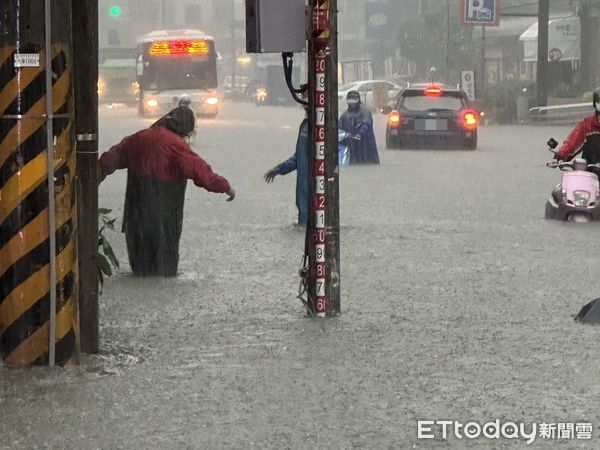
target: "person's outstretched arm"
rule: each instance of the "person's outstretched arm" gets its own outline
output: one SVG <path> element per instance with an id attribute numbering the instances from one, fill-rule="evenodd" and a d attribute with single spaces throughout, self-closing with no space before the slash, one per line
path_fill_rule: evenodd
<path id="1" fill-rule="evenodd" d="M 219 193 L 225 193 L 229 196 L 228 201 L 234 200 L 235 192 L 228 181 L 223 177 L 212 170 L 211 166 L 198 155 L 190 149 L 180 145 L 178 149 L 178 162 L 184 176 L 188 179 L 193 180 L 194 184 L 205 189 L 210 192 Z"/>
<path id="2" fill-rule="evenodd" d="M 276 166 L 268 170 L 263 177 L 267 183 L 271 183 L 277 175 L 284 175 L 289 173 L 297 169 L 297 164 L 296 153 L 294 155 Z"/>

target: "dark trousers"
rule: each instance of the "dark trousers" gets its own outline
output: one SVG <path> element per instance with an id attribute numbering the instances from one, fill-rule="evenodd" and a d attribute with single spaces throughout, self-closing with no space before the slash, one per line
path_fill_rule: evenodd
<path id="1" fill-rule="evenodd" d="M 157 233 L 126 233 L 126 240 L 129 259 L 133 275 L 143 277 L 152 276 L 173 277 L 177 275 L 178 261 L 179 255 L 178 251 L 179 241 L 179 236 L 166 236 L 157 229 Z"/>

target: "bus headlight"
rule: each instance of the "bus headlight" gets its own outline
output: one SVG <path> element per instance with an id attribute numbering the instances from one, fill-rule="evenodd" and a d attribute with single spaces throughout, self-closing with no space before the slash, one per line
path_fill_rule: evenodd
<path id="1" fill-rule="evenodd" d="M 213 106 L 218 104 L 219 102 L 218 98 L 216 97 L 209 97 L 206 101 L 207 104 L 209 105 L 213 105 Z"/>
<path id="2" fill-rule="evenodd" d="M 155 99 L 150 99 L 146 101 L 146 105 L 151 108 L 156 108 L 158 105 L 158 101 Z"/>

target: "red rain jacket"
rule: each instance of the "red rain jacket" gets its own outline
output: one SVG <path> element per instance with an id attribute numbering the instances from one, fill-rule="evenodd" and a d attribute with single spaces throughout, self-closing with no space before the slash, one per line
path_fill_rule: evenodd
<path id="1" fill-rule="evenodd" d="M 595 114 L 584 118 L 571 132 L 560 149 L 556 154 L 556 158 L 567 162 L 580 153 L 590 163 L 595 163 L 600 162 L 600 123 Z"/>
<path id="2" fill-rule="evenodd" d="M 225 178 L 215 173 L 207 162 L 195 153 L 191 149 L 182 137 L 163 127 L 150 127 L 125 138 L 100 157 L 101 180 L 118 169 L 127 169 L 136 175 L 150 177 L 173 185 L 185 185 L 187 179 L 191 179 L 198 186 L 215 193 L 227 193 L 230 189 L 230 184 Z"/>

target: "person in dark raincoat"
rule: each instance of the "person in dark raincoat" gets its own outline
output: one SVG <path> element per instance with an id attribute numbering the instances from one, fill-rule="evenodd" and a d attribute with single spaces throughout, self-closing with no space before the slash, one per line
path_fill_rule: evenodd
<path id="1" fill-rule="evenodd" d="M 295 152 L 293 156 L 279 164 L 265 173 L 264 178 L 267 183 L 271 183 L 277 175 L 285 175 L 295 170 L 297 172 L 296 177 L 296 203 L 298 214 L 297 226 L 302 227 L 306 227 L 308 218 L 309 200 L 309 160 L 310 158 L 309 151 L 308 120 L 306 117 L 301 123 L 299 129 Z"/>
<path id="2" fill-rule="evenodd" d="M 361 103 L 359 91 L 351 91 L 347 93 L 346 101 L 349 107 L 340 117 L 338 127 L 351 135 L 351 139 L 349 139 L 349 164 L 379 164 L 379 159 L 375 136 L 373 129 L 373 118 L 371 112 Z"/>
<path id="3" fill-rule="evenodd" d="M 133 274 L 137 276 L 176 276 L 179 256 L 179 244 L 182 228 L 185 190 L 188 178 L 197 185 L 211 192 L 228 194 L 228 201 L 234 200 L 235 192 L 226 179 L 215 173 L 207 163 L 191 149 L 185 139 L 193 134 L 195 126 L 195 117 L 192 110 L 184 106 L 179 106 L 148 128 L 127 137 L 102 155 L 99 160 L 101 181 L 118 169 L 128 169 L 128 174 L 122 230 L 125 234 L 129 259 Z"/>

